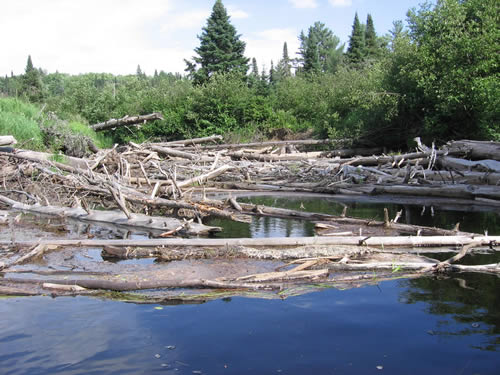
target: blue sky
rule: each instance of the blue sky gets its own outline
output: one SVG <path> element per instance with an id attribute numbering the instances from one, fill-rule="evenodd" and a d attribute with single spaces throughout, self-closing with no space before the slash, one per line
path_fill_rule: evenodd
<path id="1" fill-rule="evenodd" d="M 0 74 L 23 74 L 28 54 L 32 55 L 35 66 L 44 68 L 49 72 L 57 71 L 74 74 L 89 72 L 108 72 L 116 74 L 134 74 L 138 63 L 147 74 L 152 74 L 155 69 L 171 72 L 183 72 L 185 66 L 183 59 L 192 57 L 194 48 L 200 44 L 197 38 L 210 13 L 215 0 L 8 0 L 3 2 L 0 14 L 0 37 L 3 47 L 0 62 Z M 246 57 L 255 57 L 260 67 L 264 65 L 269 68 L 271 60 L 277 61 L 281 55 L 283 43 L 287 41 L 290 55 L 294 57 L 298 47 L 298 36 L 301 30 L 306 30 L 316 21 L 324 22 L 347 46 L 355 11 L 363 23 L 368 13 L 372 15 L 377 33 L 382 36 L 391 29 L 393 20 L 405 20 L 407 10 L 420 4 L 420 0 L 222 0 L 231 15 L 231 21 L 247 44 Z"/>

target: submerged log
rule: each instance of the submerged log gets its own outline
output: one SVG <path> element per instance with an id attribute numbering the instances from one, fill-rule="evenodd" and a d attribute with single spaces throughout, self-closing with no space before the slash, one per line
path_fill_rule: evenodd
<path id="1" fill-rule="evenodd" d="M 155 113 L 145 115 L 133 116 L 126 116 L 120 119 L 111 119 L 107 121 L 100 123 L 95 124 L 90 126 L 95 132 L 114 128 L 124 126 L 140 124 L 144 123 L 148 121 L 157 120 L 163 120 L 163 116 L 159 113 L 155 112 Z"/>

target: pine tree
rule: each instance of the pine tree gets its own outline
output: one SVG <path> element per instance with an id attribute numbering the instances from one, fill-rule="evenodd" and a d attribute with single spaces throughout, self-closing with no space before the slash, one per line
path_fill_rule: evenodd
<path id="1" fill-rule="evenodd" d="M 259 73 L 256 57 L 252 58 L 251 71 L 249 75 L 248 82 L 248 83 L 250 87 L 254 87 L 258 84 L 260 80 L 260 75 Z"/>
<path id="2" fill-rule="evenodd" d="M 359 21 L 358 15 L 356 12 L 353 24 L 352 31 L 349 41 L 349 47 L 346 54 L 349 60 L 354 63 L 360 63 L 363 61 L 365 54 L 365 42 L 364 38 L 363 27 Z"/>
<path id="3" fill-rule="evenodd" d="M 25 69 L 25 73 L 21 79 L 21 93 L 26 96 L 27 100 L 34 102 L 41 101 L 43 98 L 43 94 L 41 77 L 39 69 L 35 69 L 30 54 L 28 57 L 27 64 Z"/>
<path id="4" fill-rule="evenodd" d="M 202 34 L 198 37 L 200 41 L 200 46 L 195 49 L 195 53 L 199 56 L 194 56 L 192 61 L 185 60 L 190 77 L 197 83 L 201 84 L 205 82 L 215 73 L 235 72 L 245 75 L 248 69 L 248 65 L 249 59 L 244 56 L 245 44 L 237 33 L 235 28 L 230 22 L 230 18 L 221 0 L 216 0 L 206 26 L 202 30 Z"/>
<path id="5" fill-rule="evenodd" d="M 322 22 L 315 22 L 313 26 L 309 27 L 307 35 L 302 31 L 299 37 L 301 44 L 299 50 L 301 67 L 301 71 L 308 73 L 311 72 L 320 72 L 335 71 L 338 64 L 341 58 L 344 46 L 339 46 L 340 40 Z"/>
<path id="6" fill-rule="evenodd" d="M 291 70 L 292 66 L 291 65 L 291 61 L 288 52 L 287 42 L 284 42 L 283 48 L 283 52 L 282 57 L 279 61 L 277 65 L 276 72 L 279 77 L 278 79 L 286 78 L 291 76 Z"/>
<path id="7" fill-rule="evenodd" d="M 369 13 L 367 19 L 365 33 L 365 53 L 367 58 L 376 58 L 379 54 L 379 47 L 377 38 L 372 17 Z"/>

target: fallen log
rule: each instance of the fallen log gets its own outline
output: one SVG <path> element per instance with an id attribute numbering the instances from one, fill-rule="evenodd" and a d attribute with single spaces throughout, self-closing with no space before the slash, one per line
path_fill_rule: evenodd
<path id="1" fill-rule="evenodd" d="M 101 131 L 118 127 L 123 126 L 135 125 L 144 123 L 148 121 L 159 120 L 163 120 L 163 116 L 159 113 L 155 112 L 155 113 L 145 115 L 133 116 L 126 116 L 120 119 L 111 119 L 107 121 L 100 123 L 95 124 L 90 126 L 94 131 Z"/>
<path id="2" fill-rule="evenodd" d="M 177 157 L 191 160 L 195 160 L 199 157 L 196 155 L 175 149 L 157 145 L 153 144 L 149 144 L 145 145 L 145 147 L 150 149 L 158 153 L 158 154 Z"/>
<path id="3" fill-rule="evenodd" d="M 47 215 L 70 218 L 87 222 L 103 223 L 115 225 L 123 227 L 149 231 L 157 231 L 162 232 L 174 230 L 183 224 L 183 222 L 174 218 L 149 216 L 135 213 L 129 219 L 123 212 L 113 211 L 107 211 L 89 210 L 90 214 L 82 208 L 70 208 L 54 206 L 29 205 L 21 203 L 0 195 L 0 201 L 11 206 L 15 209 Z M 182 233 L 190 235 L 207 235 L 207 234 L 221 231 L 221 228 L 208 226 L 196 223 L 191 223 L 183 228 Z"/>
<path id="4" fill-rule="evenodd" d="M 162 142 L 156 143 L 154 144 L 161 146 L 179 147 L 194 146 L 203 143 L 214 142 L 222 140 L 224 138 L 220 135 L 212 135 L 212 136 L 197 138 L 182 140 L 166 142 Z"/>
<path id="5" fill-rule="evenodd" d="M 27 279 L 21 278 L 1 278 L 0 283 L 25 284 L 37 284 L 43 286 L 43 284 L 61 285 L 77 286 L 87 289 L 97 289 L 119 291 L 128 291 L 167 288 L 200 288 L 223 289 L 273 289 L 277 287 L 265 284 L 251 283 L 243 283 L 239 282 L 215 280 L 195 279 L 180 280 L 170 279 L 129 281 L 98 279 L 75 279 L 71 280 L 55 279 L 37 279 L 31 278 Z"/>
<path id="6" fill-rule="evenodd" d="M 478 235 L 474 236 L 403 236 L 389 237 L 385 236 L 375 237 L 352 236 L 344 237 L 284 237 L 262 238 L 190 238 L 127 240 L 104 240 L 98 239 L 60 240 L 52 239 L 46 240 L 42 239 L 38 242 L 28 241 L 15 241 L 14 244 L 21 246 L 32 246 L 37 243 L 58 246 L 78 246 L 101 247 L 105 246 L 146 247 L 168 246 L 177 247 L 183 246 L 194 247 L 232 247 L 236 246 L 255 247 L 263 246 L 268 247 L 302 246 L 311 245 L 347 245 L 375 247 L 404 247 L 413 248 L 430 246 L 435 247 L 463 246 L 475 242 L 479 242 L 485 245 L 496 244 L 500 243 L 500 236 L 489 236 Z M 12 245 L 13 241 L 0 241 L 0 246 Z"/>
<path id="7" fill-rule="evenodd" d="M 249 143 L 237 144 L 221 144 L 215 145 L 201 146 L 201 149 L 206 150 L 236 149 L 249 148 L 259 148 L 271 146 L 276 146 L 283 147 L 293 145 L 297 146 L 304 145 L 313 145 L 330 144 L 340 142 L 342 142 L 342 140 L 327 139 L 323 140 L 299 140 L 277 141 L 269 141 Z"/>
<path id="8" fill-rule="evenodd" d="M 16 139 L 12 136 L 8 135 L 6 136 L 0 136 L 0 146 L 6 146 L 13 145 L 17 144 L 17 143 Z"/>
<path id="9" fill-rule="evenodd" d="M 448 143 L 445 147 L 448 150 L 449 154 L 460 155 L 468 159 L 475 160 L 492 159 L 500 162 L 500 142 L 484 141 L 460 140 L 458 141 L 453 141 Z"/>
<path id="10" fill-rule="evenodd" d="M 459 171 L 470 171 L 489 172 L 500 173 L 500 161 L 487 159 L 478 161 L 471 161 L 463 159 L 456 158 L 445 156 L 447 157 L 439 157 L 437 160 L 437 165 L 441 168 L 445 169 L 449 169 Z"/>

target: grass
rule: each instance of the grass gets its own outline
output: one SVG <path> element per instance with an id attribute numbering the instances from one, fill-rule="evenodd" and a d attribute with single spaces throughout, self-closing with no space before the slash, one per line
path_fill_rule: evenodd
<path id="1" fill-rule="evenodd" d="M 39 112 L 35 106 L 28 104 L 16 99 L 10 98 L 0 98 L 0 135 L 11 135 L 15 137 L 18 142 L 18 147 L 36 150 L 43 150 L 44 148 L 42 133 L 36 119 Z"/>
<path id="2" fill-rule="evenodd" d="M 27 149 L 41 151 L 47 151 L 47 145 L 45 144 L 42 129 L 44 127 L 55 126 L 65 133 L 67 132 L 74 135 L 81 135 L 89 137 L 98 148 L 111 148 L 113 144 L 112 139 L 96 132 L 86 125 L 79 121 L 74 121 L 65 122 L 58 120 L 45 120 L 41 109 L 36 105 L 27 103 L 15 98 L 0 98 L 0 135 L 12 135 L 18 142 L 17 147 Z M 50 152 L 57 150 L 48 150 Z"/>

